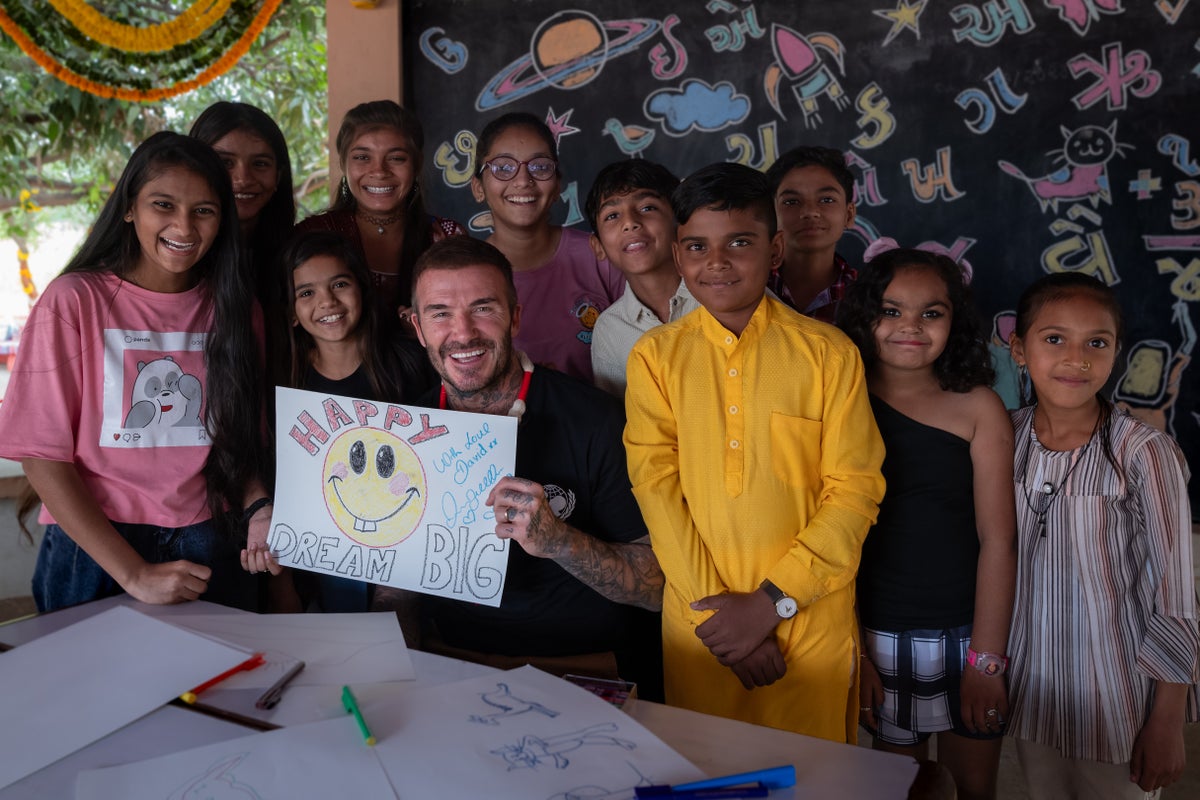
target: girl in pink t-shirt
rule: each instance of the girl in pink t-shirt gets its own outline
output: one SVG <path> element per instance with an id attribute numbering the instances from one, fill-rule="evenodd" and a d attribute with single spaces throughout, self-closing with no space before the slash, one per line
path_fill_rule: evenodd
<path id="1" fill-rule="evenodd" d="M 27 322 L 8 394 L 0 408 L 0 456 L 19 460 L 44 505 L 40 519 L 48 524 L 35 569 L 33 592 L 40 610 L 50 610 L 125 591 L 145 603 L 173 603 L 200 598 L 248 608 L 256 604 L 256 582 L 238 567 L 238 549 L 247 524 L 264 528 L 269 522 L 268 502 L 260 480 L 262 444 L 259 350 L 253 334 L 250 284 L 239 263 L 237 212 L 227 171 L 208 144 L 165 131 L 150 138 L 136 149 L 80 250 L 42 296 Z"/>

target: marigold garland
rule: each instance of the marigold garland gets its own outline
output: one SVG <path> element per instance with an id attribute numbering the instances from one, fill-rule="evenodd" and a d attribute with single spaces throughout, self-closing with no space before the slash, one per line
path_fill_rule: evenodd
<path id="1" fill-rule="evenodd" d="M 129 88 L 145 90 L 193 77 L 213 60 L 233 46 L 253 20 L 259 9 L 258 0 L 233 0 L 221 25 L 215 26 L 203 42 L 185 43 L 160 54 L 130 53 L 114 48 L 97 44 L 73 26 L 64 18 L 52 13 L 40 15 L 24 0 L 0 0 L 0 5 L 7 5 L 9 14 L 16 26 L 23 30 L 37 48 L 54 56 L 56 61 L 82 78 L 103 85 L 119 85 Z"/>
<path id="2" fill-rule="evenodd" d="M 0 28 L 16 42 L 23 52 L 54 77 L 78 89 L 101 97 L 140 102 L 155 102 L 188 92 L 207 84 L 228 71 L 246 54 L 277 10 L 282 0 L 263 0 L 262 5 L 245 30 L 232 46 L 194 77 L 173 82 L 170 86 L 146 88 L 145 80 L 136 75 L 126 74 L 121 81 L 101 82 L 94 71 L 85 67 L 74 69 L 58 60 L 25 32 L 34 26 L 22 27 L 0 3 Z M 214 0 L 199 0 L 188 11 L 210 3 Z M 233 1 L 219 0 L 228 10 Z M 142 86 L 113 85 L 117 83 L 138 84 Z M 145 66 L 140 64 L 126 64 L 135 68 Z M 85 77 L 81 72 L 93 73 L 91 77 Z"/>
<path id="3" fill-rule="evenodd" d="M 81 0 L 47 0 L 51 6 L 80 31 L 96 42 L 128 52 L 160 52 L 194 40 L 224 16 L 233 0 L 198 0 L 176 18 L 161 24 L 145 26 L 133 26 L 114 22 Z"/>

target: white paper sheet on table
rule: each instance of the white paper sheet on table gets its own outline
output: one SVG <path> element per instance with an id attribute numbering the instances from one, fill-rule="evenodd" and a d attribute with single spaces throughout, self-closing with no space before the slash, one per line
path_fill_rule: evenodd
<path id="1" fill-rule="evenodd" d="M 294 686 L 322 686 L 414 680 L 415 671 L 395 614 L 388 612 L 352 614 L 219 614 L 179 616 L 169 620 L 172 624 L 265 654 L 267 663 L 257 669 L 232 676 L 220 685 L 221 689 L 269 688 L 297 660 L 305 661 L 305 667 L 289 685 Z"/>
<path id="2" fill-rule="evenodd" d="M 191 688 L 245 660 L 247 652 L 154 619 L 120 606 L 42 637 L 0 655 L 0 721 L 0 789 L 69 754 L 155 709 Z"/>
<path id="3" fill-rule="evenodd" d="M 121 766 L 80 772 L 76 784 L 76 800 L 183 800 L 193 798 L 395 798 L 395 794 L 373 749 L 366 745 L 352 717 L 346 717 L 280 729 Z"/>
<path id="4" fill-rule="evenodd" d="M 396 700 L 362 709 L 379 743 L 374 747 L 400 798 L 512 798 L 516 800 L 563 800 L 580 797 L 625 800 L 633 797 L 636 786 L 700 780 L 707 776 L 626 714 L 580 688 L 528 666 L 519 669 L 401 695 Z"/>

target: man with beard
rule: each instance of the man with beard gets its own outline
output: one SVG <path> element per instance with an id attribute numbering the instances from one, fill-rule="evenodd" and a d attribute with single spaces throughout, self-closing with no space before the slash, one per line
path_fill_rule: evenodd
<path id="1" fill-rule="evenodd" d="M 520 417 L 515 476 L 500 479 L 486 501 L 495 515 L 497 536 L 513 540 L 502 603 L 495 608 L 433 596 L 420 597 L 424 648 L 505 668 L 529 662 L 555 673 L 573 672 L 638 681 L 641 697 L 661 693 L 660 612 L 664 580 L 630 486 L 622 441 L 624 418 L 620 403 L 597 389 L 548 368 L 536 367 L 511 345 L 522 318 L 508 260 L 495 246 L 467 237 L 453 237 L 432 246 L 416 263 L 413 274 L 413 325 L 443 384 L 424 398 L 423 405 L 460 411 Z"/>

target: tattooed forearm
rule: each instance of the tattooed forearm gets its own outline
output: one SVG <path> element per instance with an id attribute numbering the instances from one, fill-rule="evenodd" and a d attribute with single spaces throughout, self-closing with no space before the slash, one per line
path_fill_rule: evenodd
<path id="1" fill-rule="evenodd" d="M 581 581 L 610 600 L 656 611 L 661 610 L 663 590 L 665 580 L 656 558 L 646 538 L 629 543 L 609 543 L 578 531 L 574 531 L 571 546 L 565 554 L 555 558 L 557 563 Z"/>

